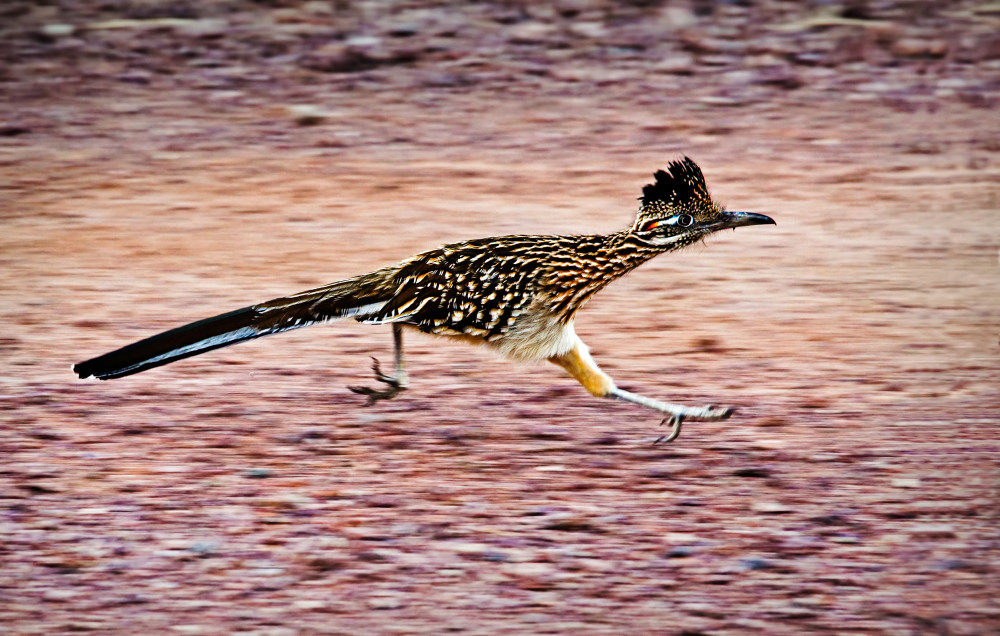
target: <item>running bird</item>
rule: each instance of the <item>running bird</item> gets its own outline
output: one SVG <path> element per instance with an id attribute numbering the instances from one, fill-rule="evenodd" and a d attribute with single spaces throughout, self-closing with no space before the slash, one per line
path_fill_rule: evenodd
<path id="1" fill-rule="evenodd" d="M 708 421 L 728 418 L 734 409 L 714 406 L 690 407 L 670 404 L 622 390 L 597 366 L 573 328 L 575 314 L 594 293 L 655 256 L 699 242 L 708 235 L 723 229 L 775 223 L 770 217 L 755 213 L 727 211 L 711 200 L 700 168 L 687 157 L 655 173 L 655 182 L 644 187 L 636 220 L 626 229 L 606 235 L 512 235 L 458 242 L 420 253 L 397 264 L 311 290 L 242 308 L 167 331 L 74 366 L 79 378 L 119 378 L 233 344 L 318 323 L 348 318 L 369 324 L 392 324 L 395 347 L 395 374 L 383 373 L 376 359 L 374 366 L 375 377 L 385 388 L 349 387 L 372 402 L 392 398 L 407 387 L 402 342 L 403 327 L 491 346 L 504 355 L 517 360 L 547 360 L 564 368 L 594 396 L 620 399 L 666 414 L 673 430 L 656 441 L 676 439 L 684 419 Z"/>

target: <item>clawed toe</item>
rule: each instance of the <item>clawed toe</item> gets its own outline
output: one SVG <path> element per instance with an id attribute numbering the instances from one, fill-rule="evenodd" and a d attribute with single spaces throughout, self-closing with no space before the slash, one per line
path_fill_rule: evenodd
<path id="1" fill-rule="evenodd" d="M 391 399 L 404 389 L 397 386 L 390 386 L 385 389 L 379 390 L 363 386 L 348 386 L 348 389 L 355 393 L 367 396 L 368 400 L 365 406 L 370 406 L 380 400 Z"/>
<path id="2" fill-rule="evenodd" d="M 668 434 L 658 437 L 653 443 L 654 446 L 660 443 L 670 443 L 678 437 L 681 431 L 682 424 L 684 420 L 684 415 L 680 414 L 676 414 L 666 417 L 660 424 L 661 426 L 666 423 L 670 423 L 672 430 Z"/>
<path id="3" fill-rule="evenodd" d="M 382 372 L 378 358 L 372 357 L 373 362 L 372 367 L 376 380 L 394 386 L 398 386 L 398 382 L 397 379 Z"/>
<path id="4" fill-rule="evenodd" d="M 372 357 L 373 362 L 372 369 L 376 380 L 389 386 L 381 390 L 363 386 L 348 386 L 347 388 L 351 391 L 358 394 L 367 396 L 368 400 L 365 406 L 370 406 L 378 401 L 386 399 L 392 399 L 401 392 L 405 388 L 397 378 L 387 375 L 381 371 L 380 364 L 376 357 Z"/>

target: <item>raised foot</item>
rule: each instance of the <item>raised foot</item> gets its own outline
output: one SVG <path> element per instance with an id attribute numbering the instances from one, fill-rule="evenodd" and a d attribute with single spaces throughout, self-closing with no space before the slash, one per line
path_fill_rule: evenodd
<path id="1" fill-rule="evenodd" d="M 667 434 L 661 436 L 654 440 L 653 445 L 672 442 L 679 436 L 684 420 L 688 418 L 703 421 L 715 421 L 727 419 L 732 415 L 735 409 L 731 407 L 717 407 L 712 404 L 701 408 L 683 408 L 677 413 L 671 414 L 660 423 L 661 426 L 667 423 L 671 424 L 671 431 Z"/>
<path id="2" fill-rule="evenodd" d="M 363 386 L 348 386 L 348 389 L 355 393 L 367 396 L 368 400 L 365 406 L 369 406 L 380 400 L 388 399 L 392 399 L 406 388 L 405 384 L 395 377 L 387 375 L 381 370 L 379 361 L 372 356 L 373 363 L 372 367 L 374 374 L 376 380 L 389 386 L 381 390 Z"/>
<path id="3" fill-rule="evenodd" d="M 722 407 L 711 405 L 700 407 L 688 407 L 664 402 L 632 393 L 615 387 L 607 396 L 613 398 L 643 406 L 668 415 L 661 423 L 670 423 L 672 428 L 671 432 L 657 439 L 654 443 L 674 441 L 680 433 L 682 423 L 686 420 L 701 421 L 715 421 L 727 419 L 732 415 L 735 409 L 731 407 Z"/>

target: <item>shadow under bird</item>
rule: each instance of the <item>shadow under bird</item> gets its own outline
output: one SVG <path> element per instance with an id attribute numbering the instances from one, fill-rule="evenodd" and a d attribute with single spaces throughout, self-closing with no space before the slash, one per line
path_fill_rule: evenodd
<path id="1" fill-rule="evenodd" d="M 770 217 L 756 213 L 727 211 L 711 200 L 701 169 L 687 157 L 655 173 L 655 183 L 644 186 L 636 219 L 628 229 L 604 235 L 512 235 L 458 242 L 420 253 L 397 264 L 311 290 L 246 307 L 170 330 L 73 366 L 80 378 L 119 378 L 233 344 L 318 323 L 348 318 L 369 324 L 392 324 L 395 348 L 395 370 L 392 376 L 382 372 L 376 359 L 372 369 L 384 388 L 350 387 L 351 391 L 368 396 L 369 404 L 394 397 L 407 387 L 402 341 L 403 327 L 491 346 L 505 356 L 520 360 L 546 360 L 564 368 L 594 396 L 612 398 L 637 404 L 665 414 L 672 430 L 656 441 L 675 440 L 684 420 L 712 421 L 729 418 L 734 409 L 714 406 L 692 407 L 670 404 L 618 388 L 610 377 L 599 368 L 574 330 L 574 315 L 595 292 L 657 255 L 697 243 L 708 235 L 727 228 L 775 223 Z"/>

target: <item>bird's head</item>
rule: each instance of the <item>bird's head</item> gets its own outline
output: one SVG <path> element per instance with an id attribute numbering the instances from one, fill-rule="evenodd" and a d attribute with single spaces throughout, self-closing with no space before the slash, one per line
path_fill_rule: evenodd
<path id="1" fill-rule="evenodd" d="M 648 245 L 668 250 L 675 249 L 697 242 L 709 234 L 724 229 L 761 224 L 775 224 L 774 220 L 765 215 L 747 212 L 727 211 L 711 200 L 701 169 L 687 156 L 681 161 L 672 161 L 666 171 L 660 170 L 655 173 L 655 183 L 644 186 L 641 206 L 634 225 L 629 231 L 636 239 Z"/>

